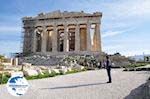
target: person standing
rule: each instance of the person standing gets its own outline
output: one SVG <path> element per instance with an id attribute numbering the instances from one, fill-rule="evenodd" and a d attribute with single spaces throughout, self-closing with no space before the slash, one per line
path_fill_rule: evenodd
<path id="1" fill-rule="evenodd" d="M 105 67 L 107 71 L 108 78 L 108 82 L 106 83 L 111 83 L 112 82 L 111 75 L 111 62 L 108 55 L 107 57 L 106 55 L 106 60 Z"/>

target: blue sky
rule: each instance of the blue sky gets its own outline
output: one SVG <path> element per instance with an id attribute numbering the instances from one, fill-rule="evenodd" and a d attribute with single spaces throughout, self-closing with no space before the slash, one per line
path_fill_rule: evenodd
<path id="1" fill-rule="evenodd" d="M 150 39 L 150 0 L 1 0 L 0 7 L 0 54 L 7 55 L 11 53 L 17 52 L 21 52 L 22 50 L 22 24 L 21 18 L 25 16 L 35 16 L 39 13 L 44 12 L 49 12 L 57 10 L 66 11 L 79 11 L 83 10 L 83 11 L 92 13 L 93 12 L 99 11 L 103 13 L 103 15 L 101 27 L 102 43 L 102 47 L 103 51 L 108 53 L 111 54 L 116 52 L 120 52 L 122 54 L 127 56 L 134 55 L 143 54 L 143 52 L 146 54 L 150 54 L 150 43 L 149 45 Z"/>

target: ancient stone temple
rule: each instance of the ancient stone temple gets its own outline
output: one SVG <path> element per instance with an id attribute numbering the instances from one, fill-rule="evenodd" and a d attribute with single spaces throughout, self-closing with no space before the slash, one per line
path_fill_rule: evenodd
<path id="1" fill-rule="evenodd" d="M 49 55 L 53 54 L 53 55 L 57 54 L 68 53 L 88 53 L 101 52 L 101 42 L 100 27 L 101 23 L 102 13 L 98 12 L 92 13 L 93 14 L 82 12 L 84 11 L 78 12 L 68 12 L 66 11 L 62 12 L 58 11 L 54 11 L 54 12 L 43 14 L 45 13 L 41 13 L 34 17 L 25 17 L 21 20 L 23 21 L 24 34 L 23 53 L 27 53 L 44 54 Z"/>

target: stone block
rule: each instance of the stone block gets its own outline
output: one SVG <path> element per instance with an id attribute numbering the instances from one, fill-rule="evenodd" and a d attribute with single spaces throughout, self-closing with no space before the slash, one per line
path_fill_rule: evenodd
<path id="1" fill-rule="evenodd" d="M 52 72 L 52 70 L 50 69 L 48 69 L 48 73 L 51 74 Z"/>
<path id="2" fill-rule="evenodd" d="M 15 75 L 23 76 L 23 72 L 22 71 L 16 72 L 12 71 L 11 74 L 11 76 L 17 76 Z"/>
<path id="3" fill-rule="evenodd" d="M 67 71 L 71 72 L 69 71 L 72 71 L 72 69 L 73 68 L 69 67 L 68 66 Z"/>
<path id="4" fill-rule="evenodd" d="M 42 70 L 47 70 L 48 68 L 44 66 L 43 66 L 38 67 Z"/>
<path id="5" fill-rule="evenodd" d="M 69 70 L 66 68 L 62 69 L 60 69 L 59 72 L 63 74 L 64 74 Z"/>
<path id="6" fill-rule="evenodd" d="M 24 75 L 27 76 L 37 76 L 38 74 L 39 73 L 35 70 L 29 69 L 27 69 L 23 71 Z"/>
<path id="7" fill-rule="evenodd" d="M 22 66 L 29 66 L 29 67 L 33 65 L 30 63 L 22 63 Z"/>
<path id="8" fill-rule="evenodd" d="M 44 75 L 41 69 L 39 68 L 35 70 L 39 73 L 37 74 L 41 74 Z"/>
<path id="9" fill-rule="evenodd" d="M 60 73 L 59 69 L 52 69 L 52 72 L 54 72 L 58 74 Z"/>
<path id="10" fill-rule="evenodd" d="M 82 66 L 74 66 L 76 67 L 72 67 L 72 69 L 79 70 L 83 70 L 85 68 Z"/>

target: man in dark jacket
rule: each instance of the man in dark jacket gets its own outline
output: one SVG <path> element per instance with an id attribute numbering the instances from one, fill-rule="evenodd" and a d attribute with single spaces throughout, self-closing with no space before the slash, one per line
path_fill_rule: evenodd
<path id="1" fill-rule="evenodd" d="M 112 82 L 111 75 L 111 62 L 108 55 L 107 57 L 106 55 L 106 61 L 105 65 L 107 72 L 109 81 L 106 83 L 111 83 Z"/>

